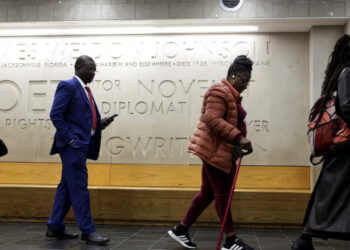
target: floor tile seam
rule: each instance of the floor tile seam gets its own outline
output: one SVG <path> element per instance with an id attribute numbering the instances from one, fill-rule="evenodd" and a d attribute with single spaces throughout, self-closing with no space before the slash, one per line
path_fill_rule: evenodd
<path id="1" fill-rule="evenodd" d="M 294 244 L 293 243 L 293 242 L 284 231 L 285 230 L 281 229 L 279 230 L 282 232 L 282 236 L 283 234 L 285 238 L 289 241 L 290 245 Z"/>
<path id="2" fill-rule="evenodd" d="M 136 239 L 129 239 L 132 240 L 156 240 L 160 238 L 158 237 L 162 237 L 166 235 L 166 233 L 164 232 L 151 233 L 147 232 L 148 233 L 142 232 L 138 232 L 138 235 L 134 238 Z M 142 238 L 145 237 L 147 238 Z M 148 238 L 149 237 L 151 238 Z"/>
<path id="3" fill-rule="evenodd" d="M 191 241 L 194 239 L 197 234 L 199 230 L 196 229 L 196 230 L 191 239 Z"/>
<path id="4" fill-rule="evenodd" d="M 103 232 L 103 234 L 106 234 L 112 231 L 114 229 L 112 228 L 107 231 Z"/>
<path id="5" fill-rule="evenodd" d="M 340 241 L 345 244 L 346 248 L 347 246 L 349 250 L 350 248 L 350 241 Z M 332 243 L 328 243 L 333 247 L 335 247 Z M 335 242 L 333 243 L 336 245 L 337 245 Z"/>
<path id="6" fill-rule="evenodd" d="M 11 241 L 6 244 L 3 244 L 1 247 L 10 245 L 16 242 L 17 242 L 30 239 L 32 237 L 27 237 L 29 238 L 25 238 L 20 240 L 15 240 Z"/>
<path id="7" fill-rule="evenodd" d="M 129 240 L 134 236 L 141 231 L 141 229 L 137 231 L 129 237 L 119 242 L 120 243 L 114 246 L 117 247 L 121 245 L 125 242 Z"/>
<path id="8" fill-rule="evenodd" d="M 260 249 L 261 250 L 263 250 L 258 238 L 256 234 L 255 229 L 253 229 L 254 235 L 255 238 L 257 242 Z"/>
<path id="9" fill-rule="evenodd" d="M 332 246 L 330 245 L 328 241 L 325 242 L 327 246 L 328 247 L 333 250 L 337 250 Z"/>
<path id="10" fill-rule="evenodd" d="M 192 237 L 192 239 L 195 238 L 196 234 L 197 236 L 198 230 L 196 230 Z"/>
<path id="11" fill-rule="evenodd" d="M 153 247 L 157 245 L 157 243 L 159 243 L 163 238 L 167 236 L 167 234 L 164 234 L 161 238 L 156 241 L 149 249 L 149 250 L 153 248 Z"/>

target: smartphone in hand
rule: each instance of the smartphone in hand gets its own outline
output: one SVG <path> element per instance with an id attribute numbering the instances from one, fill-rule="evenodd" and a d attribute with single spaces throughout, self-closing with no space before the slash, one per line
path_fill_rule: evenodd
<path id="1" fill-rule="evenodd" d="M 120 115 L 118 114 L 114 114 L 108 118 L 113 119 L 116 117 Z"/>

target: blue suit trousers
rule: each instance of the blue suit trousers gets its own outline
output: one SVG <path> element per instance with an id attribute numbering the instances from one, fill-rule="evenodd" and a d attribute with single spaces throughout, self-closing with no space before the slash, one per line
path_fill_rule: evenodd
<path id="1" fill-rule="evenodd" d="M 69 146 L 62 148 L 58 148 L 59 153 L 62 161 L 62 174 L 61 181 L 57 188 L 52 214 L 48 222 L 48 226 L 54 230 L 61 232 L 65 230 L 64 219 L 70 208 L 72 206 L 78 226 L 85 235 L 96 231 L 90 209 L 90 203 L 89 192 L 87 187 L 88 183 L 88 174 L 86 164 L 86 152 L 80 149 L 75 149 Z"/>

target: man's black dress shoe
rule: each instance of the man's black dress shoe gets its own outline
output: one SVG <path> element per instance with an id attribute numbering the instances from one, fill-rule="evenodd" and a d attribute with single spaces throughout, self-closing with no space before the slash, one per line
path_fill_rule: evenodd
<path id="1" fill-rule="evenodd" d="M 70 239 L 74 239 L 78 238 L 79 235 L 76 233 L 69 233 L 65 231 L 61 232 L 53 230 L 52 228 L 48 227 L 46 234 L 46 240 L 59 240 Z"/>
<path id="2" fill-rule="evenodd" d="M 93 233 L 87 234 L 82 234 L 81 236 L 81 240 L 82 242 L 86 242 L 87 244 L 96 245 L 103 245 L 107 244 L 110 240 L 107 238 L 100 236 L 98 233 L 94 232 Z"/>

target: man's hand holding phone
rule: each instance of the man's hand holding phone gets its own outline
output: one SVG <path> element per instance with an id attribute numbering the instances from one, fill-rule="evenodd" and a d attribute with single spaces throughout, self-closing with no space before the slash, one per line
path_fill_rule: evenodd
<path id="1" fill-rule="evenodd" d="M 109 117 L 103 118 L 101 121 L 101 127 L 102 131 L 104 129 L 112 123 L 113 120 L 114 122 L 114 118 L 118 116 L 118 114 L 115 114 Z"/>

